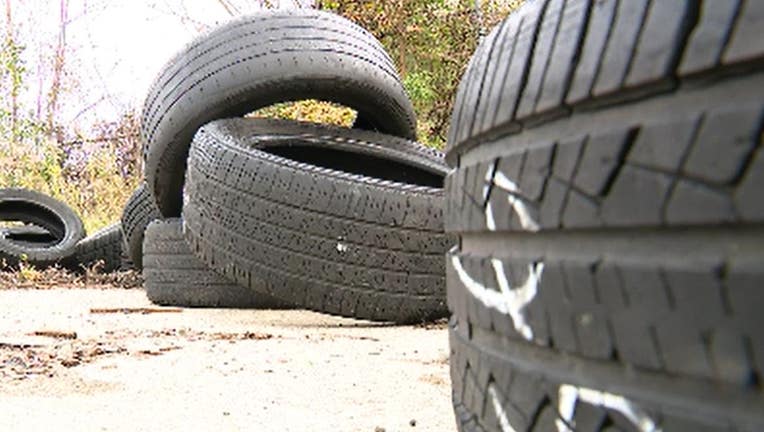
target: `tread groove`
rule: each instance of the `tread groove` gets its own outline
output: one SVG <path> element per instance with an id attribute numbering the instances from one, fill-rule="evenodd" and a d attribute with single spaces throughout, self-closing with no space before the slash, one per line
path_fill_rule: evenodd
<path id="1" fill-rule="evenodd" d="M 530 51 L 521 76 L 518 89 L 517 96 L 511 116 L 509 118 L 508 123 L 514 123 L 519 109 L 522 97 L 525 92 L 533 62 L 537 40 L 542 28 L 542 23 L 550 0 L 536 0 L 542 3 L 539 13 L 538 18 L 530 44 Z"/>
<path id="2" fill-rule="evenodd" d="M 515 32 L 511 39 L 512 39 L 512 43 L 510 55 L 505 68 L 502 78 L 499 82 L 502 83 L 498 94 L 504 94 L 505 86 L 508 81 L 507 76 L 509 73 L 510 66 L 512 65 L 517 44 L 518 38 L 520 31 L 523 27 L 525 17 L 521 17 L 518 24 Z M 496 103 L 494 109 L 494 111 L 491 117 L 490 125 L 496 125 L 498 118 L 500 105 L 502 104 Z"/>
<path id="3" fill-rule="evenodd" d="M 541 74 L 539 88 L 533 100 L 532 107 L 529 111 L 531 113 L 535 113 L 537 109 L 540 100 L 543 94 L 543 90 L 547 75 L 554 51 L 555 44 L 564 18 L 566 9 L 571 3 L 566 1 L 565 0 L 558 13 L 557 21 L 555 27 L 554 32 L 551 38 L 552 40 L 549 52 L 545 59 Z"/>

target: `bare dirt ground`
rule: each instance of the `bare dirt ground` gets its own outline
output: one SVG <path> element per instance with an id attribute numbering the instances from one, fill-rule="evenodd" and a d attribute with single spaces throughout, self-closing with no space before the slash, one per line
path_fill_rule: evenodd
<path id="1" fill-rule="evenodd" d="M 447 332 L 444 325 L 426 327 L 395 327 L 327 316 L 305 311 L 159 309 L 150 304 L 141 289 L 56 289 L 43 290 L 0 290 L 0 430 L 136 431 L 141 430 L 362 431 L 452 431 L 456 428 L 450 403 Z"/>

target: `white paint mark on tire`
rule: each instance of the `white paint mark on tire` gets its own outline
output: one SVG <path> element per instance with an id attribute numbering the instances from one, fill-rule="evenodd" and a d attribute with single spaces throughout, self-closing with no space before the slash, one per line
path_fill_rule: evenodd
<path id="1" fill-rule="evenodd" d="M 536 263 L 528 265 L 528 277 L 523 285 L 514 289 L 510 285 L 504 270 L 503 262 L 497 259 L 492 259 L 492 265 L 494 269 L 500 289 L 504 296 L 508 304 L 508 312 L 512 318 L 515 329 L 528 341 L 532 341 L 534 337 L 532 329 L 526 320 L 524 311 L 537 295 L 540 282 L 544 267 L 544 263 Z"/>
<path id="2" fill-rule="evenodd" d="M 452 257 L 452 264 L 460 280 L 473 296 L 480 301 L 487 307 L 511 316 L 516 331 L 529 341 L 533 340 L 534 334 L 525 317 L 525 309 L 536 297 L 544 268 L 544 263 L 533 263 L 528 265 L 528 277 L 522 285 L 514 288 L 511 285 L 504 269 L 503 262 L 497 259 L 492 259 L 492 265 L 499 285 L 499 289 L 490 288 L 473 279 L 463 267 L 460 259 L 454 250 Z M 539 226 L 533 219 L 525 203 L 514 195 L 520 192 L 517 185 L 502 173 L 496 171 L 496 164 L 492 164 L 485 174 L 485 184 L 483 190 L 483 199 L 486 204 L 485 208 L 486 226 L 491 232 L 497 229 L 492 206 L 489 201 L 491 186 L 493 185 L 509 193 L 508 201 L 513 210 L 517 213 L 520 219 L 521 226 L 528 231 L 539 231 Z"/>
<path id="3" fill-rule="evenodd" d="M 529 274 L 525 284 L 513 290 L 509 283 L 503 268 L 503 263 L 495 258 L 492 262 L 500 288 L 496 289 L 488 287 L 473 279 L 462 266 L 460 258 L 454 254 L 451 258 L 453 267 L 462 283 L 473 296 L 487 307 L 511 316 L 515 330 L 527 340 L 532 342 L 534 335 L 532 329 L 525 319 L 525 309 L 533 300 L 536 296 L 544 267 L 543 263 L 530 264 L 528 268 Z"/>
<path id="4" fill-rule="evenodd" d="M 494 411 L 499 421 L 502 432 L 516 432 L 510 423 L 507 414 L 503 408 L 499 399 L 498 394 L 493 383 L 488 386 L 488 392 L 490 396 L 493 405 Z"/>
<path id="5" fill-rule="evenodd" d="M 463 267 L 459 256 L 453 255 L 451 259 L 453 267 L 462 283 L 472 295 L 487 307 L 494 309 L 503 314 L 509 314 L 509 305 L 504 296 L 500 291 L 488 288 L 479 282 L 474 280 L 466 271 Z"/>
<path id="6" fill-rule="evenodd" d="M 573 432 L 575 409 L 579 401 L 618 412 L 631 422 L 640 432 L 661 432 L 655 421 L 645 412 L 633 403 L 621 396 L 586 388 L 564 384 L 560 386 L 558 393 L 558 411 L 560 418 L 556 422 L 558 432 Z"/>
<path id="7" fill-rule="evenodd" d="M 574 426 L 573 421 L 578 395 L 577 389 L 568 385 L 563 385 L 559 388 L 558 395 L 558 413 L 560 418 L 555 421 L 558 432 L 574 432 L 569 426 Z"/>
<path id="8" fill-rule="evenodd" d="M 496 172 L 493 178 L 493 184 L 497 187 L 505 191 L 509 194 L 508 199 L 509 203 L 520 219 L 521 226 L 527 231 L 536 232 L 540 230 L 540 226 L 533 218 L 525 202 L 516 196 L 520 194 L 520 190 L 516 183 L 515 183 L 500 172 Z"/>
<path id="9" fill-rule="evenodd" d="M 491 204 L 489 202 L 486 207 L 486 212 L 485 210 L 486 218 L 486 225 L 489 231 L 496 231 L 497 227 L 496 226 L 495 220 Z"/>
<path id="10" fill-rule="evenodd" d="M 528 277 L 522 285 L 513 289 L 506 274 L 503 261 L 493 258 L 491 262 L 499 286 L 498 290 L 490 288 L 475 280 L 465 271 L 454 247 L 452 251 L 452 264 L 460 280 L 472 295 L 487 307 L 511 316 L 516 331 L 529 341 L 533 340 L 534 334 L 525 317 L 525 309 L 536 297 L 544 269 L 544 262 L 529 264 L 528 269 Z M 575 411 L 579 401 L 619 412 L 642 432 L 662 432 L 653 419 L 639 407 L 621 396 L 595 390 L 565 384 L 560 387 L 558 393 L 558 408 L 559 418 L 556 422 L 558 432 L 573 432 Z M 496 164 L 492 164 L 486 173 L 483 194 L 485 206 L 486 225 L 489 231 L 496 231 L 497 227 L 490 199 L 491 188 L 494 186 L 508 193 L 508 202 L 516 214 L 523 229 L 533 232 L 539 231 L 540 227 L 533 217 L 525 202 L 519 196 L 521 192 L 517 184 L 496 169 Z M 489 384 L 488 391 L 497 417 L 503 432 L 514 432 L 493 384 Z"/>

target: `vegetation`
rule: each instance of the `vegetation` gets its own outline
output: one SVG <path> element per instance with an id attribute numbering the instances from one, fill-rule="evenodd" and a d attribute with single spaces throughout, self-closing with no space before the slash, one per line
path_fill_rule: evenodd
<path id="1" fill-rule="evenodd" d="M 123 205 L 139 182 L 142 170 L 138 118 L 132 111 L 123 113 L 119 121 L 96 124 L 85 133 L 73 129 L 60 121 L 59 113 L 62 99 L 73 96 L 67 91 L 77 85 L 67 85 L 66 41 L 60 39 L 52 49 L 48 73 L 52 78 L 48 87 L 41 90 L 35 107 L 20 99 L 19 94 L 24 87 L 38 78 L 27 69 L 24 59 L 25 45 L 13 28 L 8 8 L 7 27 L 0 49 L 0 187 L 25 187 L 47 193 L 71 205 L 82 217 L 89 233 L 119 218 Z M 475 1 L 453 0 L 395 0 L 380 2 L 365 0 L 325 1 L 316 1 L 317 8 L 335 11 L 367 28 L 380 39 L 398 65 L 404 84 L 412 99 L 419 118 L 419 138 L 426 144 L 441 148 L 447 136 L 452 104 L 461 75 L 484 30 L 489 28 L 519 4 L 519 0 L 483 1 L 480 9 L 475 9 Z M 258 111 L 255 115 L 316 121 L 345 125 L 351 125 L 354 115 L 351 110 L 316 101 L 282 104 Z"/>
<path id="2" fill-rule="evenodd" d="M 519 0 L 502 1 L 446 0 L 393 0 L 380 2 L 365 0 L 353 0 L 337 1 L 326 0 L 319 2 L 319 7 L 337 12 L 362 26 L 378 37 L 398 66 L 405 86 L 414 104 L 419 123 L 419 139 L 425 144 L 436 147 L 442 147 L 447 137 L 452 105 L 460 79 L 468 61 L 477 46 L 481 32 L 483 33 L 520 4 Z"/>

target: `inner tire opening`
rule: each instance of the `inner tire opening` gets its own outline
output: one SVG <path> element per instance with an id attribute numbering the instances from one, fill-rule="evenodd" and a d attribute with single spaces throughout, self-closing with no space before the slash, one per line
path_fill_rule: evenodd
<path id="1" fill-rule="evenodd" d="M 17 233 L 10 236 L 16 235 L 20 236 L 19 241 L 27 242 L 26 238 L 31 235 L 33 237 L 47 237 L 51 239 L 53 243 L 58 243 L 64 240 L 67 230 L 66 224 L 58 214 L 42 206 L 30 202 L 9 200 L 0 203 L 0 223 L 10 227 L 5 229 Z M 12 224 L 8 224 L 8 222 L 19 222 L 23 225 Z"/>
<path id="2" fill-rule="evenodd" d="M 32 244 L 38 244 L 42 246 L 52 245 L 59 241 L 51 233 L 44 229 L 34 225 L 24 225 L 24 226 L 5 229 L 5 238 L 8 240 L 19 243 Z"/>
<path id="3" fill-rule="evenodd" d="M 410 165 L 397 161 L 365 154 L 354 153 L 341 150 L 305 145 L 293 145 L 291 146 L 279 146 L 260 148 L 261 151 L 295 161 L 347 173 L 407 184 L 437 188 L 443 188 L 444 177 L 415 166 Z"/>

